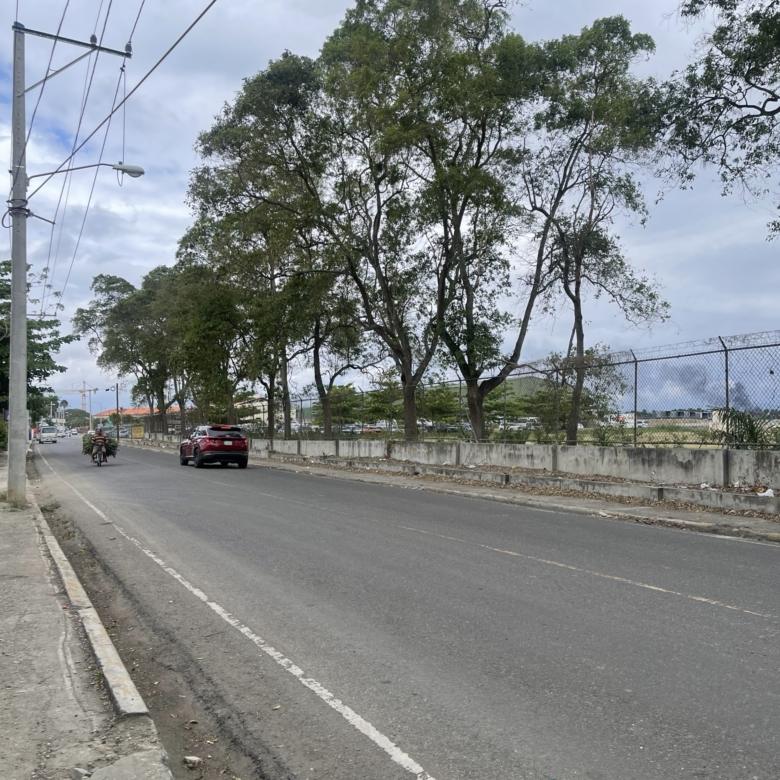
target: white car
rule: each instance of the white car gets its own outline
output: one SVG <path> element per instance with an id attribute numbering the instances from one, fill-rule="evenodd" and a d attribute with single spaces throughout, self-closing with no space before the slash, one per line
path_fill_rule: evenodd
<path id="1" fill-rule="evenodd" d="M 56 443 L 58 438 L 57 434 L 57 430 L 55 426 L 42 426 L 39 433 L 39 440 L 42 444 L 47 442 L 52 443 Z"/>

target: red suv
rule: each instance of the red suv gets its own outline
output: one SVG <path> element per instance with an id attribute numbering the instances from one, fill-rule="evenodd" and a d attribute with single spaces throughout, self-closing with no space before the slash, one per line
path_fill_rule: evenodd
<path id="1" fill-rule="evenodd" d="M 214 424 L 200 426 L 194 429 L 187 438 L 180 443 L 180 464 L 185 467 L 191 459 L 197 468 L 201 468 L 205 463 L 218 463 L 225 468 L 231 463 L 236 463 L 240 469 L 246 468 L 248 463 L 248 439 L 238 426 Z"/>

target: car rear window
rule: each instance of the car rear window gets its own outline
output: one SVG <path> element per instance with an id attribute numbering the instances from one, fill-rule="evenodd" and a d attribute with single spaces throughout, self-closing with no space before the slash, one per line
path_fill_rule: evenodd
<path id="1" fill-rule="evenodd" d="M 210 437 L 225 437 L 234 438 L 243 436 L 243 432 L 239 427 L 226 425 L 222 426 L 213 426 L 208 428 L 207 435 Z"/>
<path id="2" fill-rule="evenodd" d="M 42 433 L 56 433 L 56 428 L 54 427 L 50 427 L 46 426 L 41 428 Z"/>

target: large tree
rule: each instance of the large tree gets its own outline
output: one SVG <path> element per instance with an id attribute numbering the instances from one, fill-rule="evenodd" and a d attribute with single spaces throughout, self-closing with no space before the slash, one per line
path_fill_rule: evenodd
<path id="1" fill-rule="evenodd" d="M 689 18 L 703 17 L 706 11 L 714 12 L 715 24 L 704 38 L 696 59 L 669 83 L 669 142 L 671 150 L 677 153 L 677 172 L 688 180 L 693 177 L 696 164 L 703 163 L 717 167 L 726 193 L 736 186 L 743 186 L 754 195 L 761 196 L 768 192 L 777 197 L 776 184 L 780 146 L 780 2 L 776 0 L 684 0 L 681 5 L 681 16 Z M 770 222 L 771 232 L 780 232 L 780 219 Z"/>
<path id="2" fill-rule="evenodd" d="M 98 365 L 123 375 L 134 376 L 136 380 L 134 396 L 144 398 L 152 414 L 157 411 L 162 429 L 166 430 L 166 411 L 172 402 L 167 391 L 173 370 L 171 353 L 177 346 L 177 340 L 172 337 L 171 328 L 174 321 L 169 299 L 175 289 L 174 279 L 175 271 L 168 267 L 160 266 L 147 273 L 138 289 L 122 277 L 110 275 L 99 275 L 94 278 L 91 288 L 95 297 L 88 306 L 77 309 L 73 319 L 73 326 L 76 333 L 87 337 L 90 349 L 97 357 Z"/>
<path id="3" fill-rule="evenodd" d="M 572 337 L 567 357 L 575 378 L 566 429 L 568 443 L 576 444 L 585 375 L 585 305 L 587 293 L 611 300 L 631 322 L 646 322 L 665 317 L 667 307 L 650 277 L 631 268 L 613 228 L 616 214 L 632 214 L 644 219 L 647 210 L 635 171 L 648 168 L 661 134 L 663 101 L 654 80 L 634 77 L 630 69 L 635 60 L 654 51 L 650 36 L 631 33 L 628 22 L 620 16 L 598 20 L 575 36 L 567 36 L 544 45 L 549 71 L 543 90 L 544 110 L 537 115 L 537 149 L 522 163 L 523 179 L 531 203 L 552 231 L 548 245 L 556 288 L 570 305 L 573 319 Z"/>
<path id="4" fill-rule="evenodd" d="M 60 336 L 60 323 L 58 319 L 49 317 L 32 317 L 27 319 L 27 388 L 28 408 L 32 421 L 36 420 L 49 411 L 46 394 L 51 392 L 48 382 L 51 377 L 67 369 L 58 363 L 56 357 L 62 347 L 77 339 L 74 335 Z M 0 410 L 8 409 L 10 352 L 11 271 L 11 261 L 0 262 Z"/>

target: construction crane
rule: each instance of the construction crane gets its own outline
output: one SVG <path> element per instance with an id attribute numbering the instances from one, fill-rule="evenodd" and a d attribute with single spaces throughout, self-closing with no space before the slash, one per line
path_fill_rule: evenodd
<path id="1" fill-rule="evenodd" d="M 91 405 L 92 395 L 98 391 L 98 388 L 88 388 L 84 380 L 81 388 L 73 388 L 62 390 L 61 389 L 60 394 L 80 394 L 81 402 L 81 410 L 89 413 L 89 422 L 90 430 L 92 427 L 92 414 Z"/>

